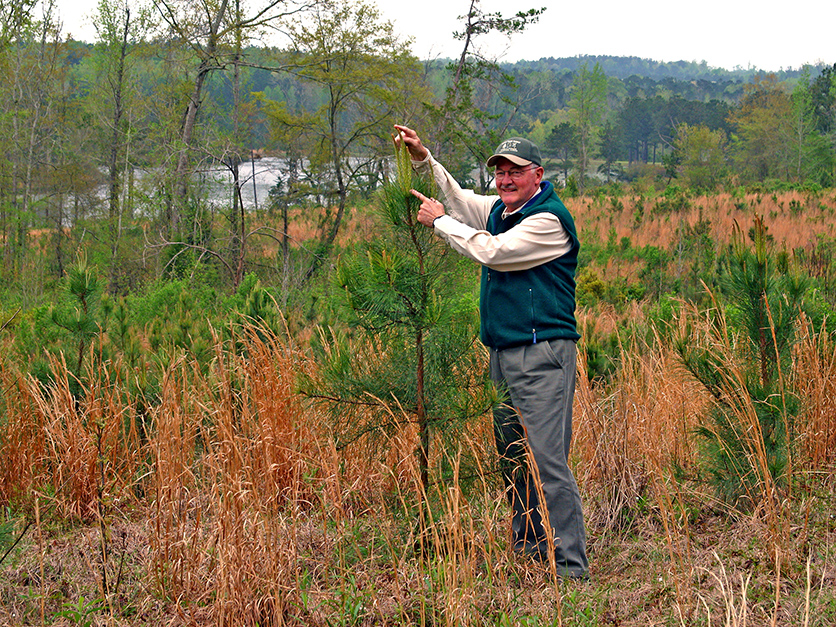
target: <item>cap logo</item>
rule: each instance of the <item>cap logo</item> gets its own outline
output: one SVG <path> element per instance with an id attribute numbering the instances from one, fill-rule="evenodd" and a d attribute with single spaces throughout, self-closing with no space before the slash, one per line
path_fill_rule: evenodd
<path id="1" fill-rule="evenodd" d="M 497 152 L 499 153 L 507 151 L 510 152 L 518 152 L 517 147 L 520 142 L 517 140 L 505 140 L 500 146 Z"/>

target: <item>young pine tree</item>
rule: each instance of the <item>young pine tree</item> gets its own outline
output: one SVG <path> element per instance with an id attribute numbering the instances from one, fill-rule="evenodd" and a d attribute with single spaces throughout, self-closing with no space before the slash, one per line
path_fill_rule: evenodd
<path id="1" fill-rule="evenodd" d="M 308 396 L 322 402 L 332 418 L 338 446 L 345 447 L 366 437 L 378 450 L 387 443 L 385 436 L 415 424 L 418 438 L 416 449 L 422 485 L 426 491 L 434 470 L 443 472 L 445 455 L 437 456 L 441 464 L 431 469 L 431 442 L 450 442 L 469 419 L 487 412 L 493 402 L 486 382 L 484 357 L 477 340 L 476 276 L 461 270 L 458 257 L 428 229 L 416 221 L 419 202 L 409 191 L 413 188 L 431 196 L 430 183 L 414 176 L 406 150 L 399 150 L 396 155 L 396 173 L 381 189 L 378 202 L 380 229 L 376 238 L 343 258 L 336 269 L 336 283 L 344 296 L 343 305 L 347 330 L 334 331 L 324 339 L 318 375 L 306 383 Z"/>
<path id="2" fill-rule="evenodd" d="M 792 432 L 794 417 L 799 410 L 799 401 L 790 388 L 791 357 L 790 351 L 798 315 L 804 310 L 809 281 L 791 270 L 788 264 L 779 264 L 781 257 L 773 254 L 764 222 L 757 217 L 749 235 L 754 246 L 748 246 L 741 228 L 735 230 L 723 284 L 723 300 L 716 311 L 706 315 L 706 334 L 695 334 L 690 326 L 679 339 L 677 347 L 685 367 L 711 394 L 715 401 L 699 430 L 712 483 L 723 500 L 748 509 L 775 495 L 775 490 L 787 485 L 791 474 Z"/>

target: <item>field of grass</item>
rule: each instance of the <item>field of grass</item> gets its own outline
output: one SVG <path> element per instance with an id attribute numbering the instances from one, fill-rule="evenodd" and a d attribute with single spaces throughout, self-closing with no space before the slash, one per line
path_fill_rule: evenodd
<path id="1" fill-rule="evenodd" d="M 550 565 L 528 561 L 509 550 L 509 516 L 496 471 L 489 414 L 469 424 L 456 450 L 434 450 L 432 485 L 421 488 L 413 427 L 338 449 L 325 417 L 296 390 L 298 375 L 316 373 L 317 364 L 293 338 L 255 327 L 242 327 L 233 338 L 216 336 L 208 368 L 177 351 L 170 354 L 153 400 L 131 391 L 146 372 L 98 358 L 97 347 L 91 345 L 87 368 L 76 386 L 60 358 L 52 362 L 52 383 L 44 386 L 7 359 L 0 367 L 3 394 L 0 427 L 0 617 L 1 625 L 528 625 L 642 626 L 646 625 L 823 626 L 836 624 L 836 349 L 832 335 L 800 317 L 785 388 L 799 399 L 785 481 L 776 482 L 758 454 L 754 401 L 739 394 L 731 377 L 717 399 L 688 374 L 676 349 L 676 337 L 709 349 L 731 374 L 739 370 L 734 336 L 723 332 L 705 312 L 682 305 L 667 329 L 648 327 L 648 333 L 621 337 L 620 355 L 607 381 L 590 378 L 585 361 L 580 359 L 572 462 L 585 504 L 591 574 L 589 582 L 562 581 Z M 731 219 L 750 220 L 753 207 L 760 206 L 776 240 L 794 248 L 809 244 L 792 218 L 795 204 L 813 202 L 803 196 L 729 198 L 688 199 L 689 207 L 653 212 L 654 201 L 622 198 L 572 200 L 581 233 L 630 237 L 634 245 L 669 246 L 675 235 L 672 220 L 711 219 L 719 246 L 728 241 Z M 751 448 L 754 492 L 746 507 L 719 499 L 710 483 L 698 430 L 710 405 L 721 401 L 734 407 Z M 614 330 L 624 319 L 645 320 L 648 305 L 633 301 L 617 311 L 585 309 L 579 312 L 581 328 Z M 821 237 L 832 237 L 832 201 L 821 197 L 795 217 L 821 228 Z"/>
<path id="2" fill-rule="evenodd" d="M 606 239 L 610 230 L 614 229 L 618 240 L 629 236 L 636 246 L 652 245 L 668 247 L 677 242 L 679 225 L 686 223 L 692 226 L 701 219 L 709 221 L 718 243 L 728 241 L 735 223 L 748 226 L 755 214 L 763 218 L 776 242 L 790 250 L 815 246 L 820 240 L 832 240 L 836 235 L 836 224 L 833 219 L 836 212 L 836 194 L 833 190 L 811 191 L 754 192 L 741 190 L 714 193 L 709 195 L 694 194 L 675 185 L 669 187 L 661 194 L 644 190 L 630 191 L 617 196 L 604 195 L 567 199 L 565 203 L 575 217 L 580 233 Z"/>

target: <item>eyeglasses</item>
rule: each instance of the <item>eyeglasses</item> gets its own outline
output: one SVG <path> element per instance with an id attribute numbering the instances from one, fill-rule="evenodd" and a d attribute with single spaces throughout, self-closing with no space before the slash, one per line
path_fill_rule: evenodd
<path id="1" fill-rule="evenodd" d="M 494 170 L 494 176 L 497 181 L 507 176 L 514 180 L 518 180 L 523 177 L 524 173 L 529 170 L 539 167 L 535 165 L 532 165 L 522 169 L 512 169 L 507 171 L 501 170 Z"/>

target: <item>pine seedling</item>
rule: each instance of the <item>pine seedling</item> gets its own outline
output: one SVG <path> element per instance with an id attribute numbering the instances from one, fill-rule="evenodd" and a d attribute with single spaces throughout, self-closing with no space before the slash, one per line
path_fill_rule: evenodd
<path id="1" fill-rule="evenodd" d="M 739 226 L 735 232 L 728 262 L 728 275 L 724 283 L 724 300 L 715 312 L 705 314 L 705 342 L 694 342 L 693 327 L 686 327 L 678 342 L 677 347 L 685 367 L 712 395 L 716 401 L 698 431 L 703 440 L 710 477 L 718 493 L 725 501 L 750 509 L 763 502 L 773 500 L 775 487 L 787 486 L 791 477 L 791 454 L 793 421 L 799 410 L 799 402 L 785 378 L 791 367 L 790 350 L 798 315 L 803 311 L 808 282 L 797 274 L 777 270 L 763 221 L 758 218 L 749 234 L 753 245 L 748 245 Z"/>
<path id="2" fill-rule="evenodd" d="M 89 265 L 84 254 L 80 254 L 76 263 L 69 268 L 65 282 L 65 289 L 72 302 L 71 307 L 64 309 L 56 308 L 52 310 L 51 315 L 53 323 L 69 331 L 77 343 L 77 362 L 75 366 L 75 372 L 78 377 L 81 373 L 83 357 L 88 344 L 101 330 L 101 326 L 96 314 L 94 306 L 96 302 L 95 296 L 100 290 L 98 274 L 95 268 Z"/>
<path id="3" fill-rule="evenodd" d="M 457 258 L 448 252 L 447 246 L 416 219 L 420 203 L 409 191 L 414 188 L 431 197 L 431 183 L 414 176 L 405 148 L 396 153 L 394 177 L 385 183 L 378 196 L 380 229 L 376 238 L 352 254 L 344 255 L 337 267 L 335 281 L 344 297 L 342 309 L 348 328 L 321 334 L 322 348 L 318 377 L 305 382 L 307 396 L 322 402 L 331 416 L 338 445 L 342 447 L 362 441 L 380 453 L 388 435 L 414 425 L 418 433 L 417 455 L 424 493 L 431 480 L 431 441 L 435 435 L 443 439 L 454 435 L 468 420 L 490 408 L 481 354 L 476 347 L 477 311 L 475 297 L 467 291 L 476 284 L 462 281 Z"/>

